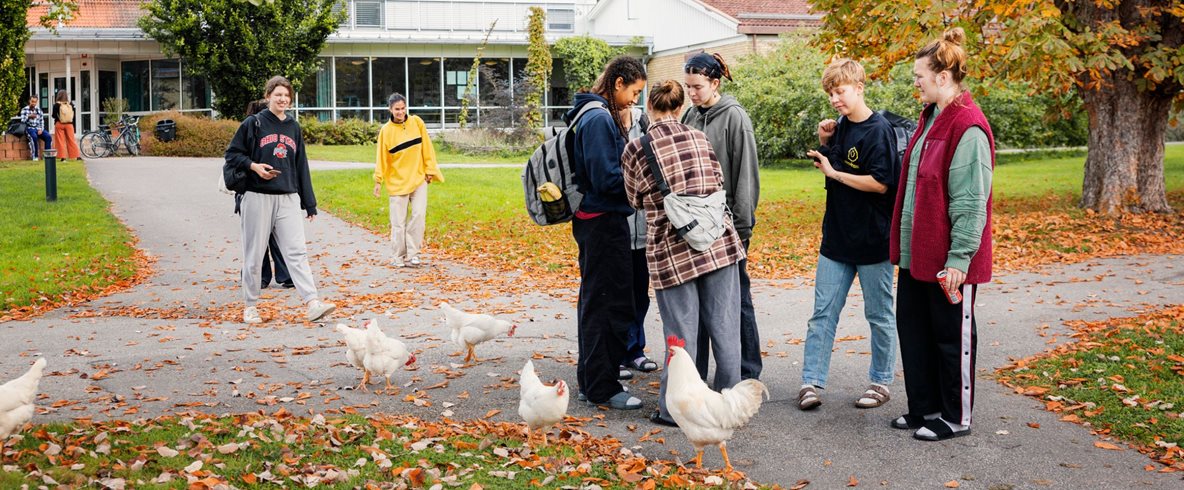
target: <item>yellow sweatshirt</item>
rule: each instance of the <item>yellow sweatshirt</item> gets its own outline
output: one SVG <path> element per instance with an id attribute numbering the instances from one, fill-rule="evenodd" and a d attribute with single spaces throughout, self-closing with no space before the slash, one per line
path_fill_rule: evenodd
<path id="1" fill-rule="evenodd" d="M 378 136 L 374 177 L 374 182 L 384 184 L 389 194 L 393 196 L 411 194 L 430 174 L 435 182 L 443 182 L 444 178 L 438 167 L 435 152 L 424 123 L 420 117 L 411 114 L 401 125 L 390 121 L 383 125 Z"/>

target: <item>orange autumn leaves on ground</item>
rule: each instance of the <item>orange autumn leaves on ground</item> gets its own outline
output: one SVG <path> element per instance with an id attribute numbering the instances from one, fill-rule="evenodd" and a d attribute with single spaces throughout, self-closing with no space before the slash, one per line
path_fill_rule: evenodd
<path id="1" fill-rule="evenodd" d="M 1136 254 L 1184 254 L 1184 213 L 1103 216 L 1076 209 L 1075 198 L 1068 196 L 1050 196 L 1045 198 L 996 201 L 994 212 L 995 268 L 1000 271 L 1028 270 L 1044 265 L 1080 262 L 1094 258 Z M 432 247 L 447 258 L 486 271 L 502 273 L 521 271 L 524 276 L 517 283 L 530 290 L 539 291 L 575 285 L 578 278 L 576 247 L 568 225 L 541 227 L 516 217 L 512 220 L 487 223 L 449 223 L 445 231 L 430 238 Z M 749 255 L 749 272 L 756 279 L 789 279 L 811 276 L 816 264 L 821 235 L 822 209 L 815 203 L 797 200 L 762 202 Z M 1183 196 L 1175 195 L 1176 206 L 1181 209 Z"/>
<path id="2" fill-rule="evenodd" d="M 152 273 L 152 267 L 157 259 L 146 254 L 132 243 L 131 248 L 135 251 L 129 256 L 115 259 L 100 266 L 105 275 L 102 279 L 73 291 L 67 291 L 56 295 L 39 297 L 33 304 L 0 311 L 0 323 L 8 321 L 28 319 L 61 307 L 85 303 L 95 299 L 129 289 L 145 281 Z M 119 271 L 127 264 L 134 264 L 134 273 L 129 277 L 122 277 Z"/>
<path id="3" fill-rule="evenodd" d="M 373 415 L 364 418 L 333 411 L 306 418 L 281 409 L 273 413 L 256 413 L 217 417 L 195 413 L 131 421 L 80 419 L 71 424 L 34 427 L 0 455 L 7 471 L 0 478 L 5 487 L 42 484 L 118 488 L 145 485 L 186 485 L 191 489 L 211 489 L 232 486 L 346 486 L 369 489 L 449 487 L 477 489 L 488 486 L 526 488 L 552 488 L 597 485 L 603 488 L 655 489 L 728 484 L 730 488 L 759 488 L 740 473 L 687 468 L 673 462 L 647 459 L 624 447 L 613 437 L 595 437 L 578 428 L 578 419 L 559 431 L 551 446 L 536 451 L 523 443 L 524 431 L 522 425 L 482 420 L 433 422 L 407 416 Z"/>
<path id="4" fill-rule="evenodd" d="M 1061 414 L 1060 420 L 1085 425 L 1104 439 L 1092 443 L 1097 448 L 1118 451 L 1128 444 L 1164 466 L 1147 465 L 1146 470 L 1171 472 L 1184 470 L 1184 450 L 1179 445 L 1184 435 L 1184 400 L 1179 397 L 1184 384 L 1184 305 L 1178 305 L 1155 312 L 1129 318 L 1113 318 L 1097 322 L 1071 321 L 1065 324 L 1073 329 L 1074 342 L 1063 344 L 1032 357 L 1016 360 L 998 370 L 998 379 L 1017 393 L 1039 399 L 1047 410 Z M 1037 430 L 1040 424 L 1028 424 Z"/>

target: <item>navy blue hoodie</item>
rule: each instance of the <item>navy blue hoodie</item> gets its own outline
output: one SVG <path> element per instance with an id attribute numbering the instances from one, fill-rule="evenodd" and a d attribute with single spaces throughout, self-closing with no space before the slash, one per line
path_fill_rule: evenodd
<path id="1" fill-rule="evenodd" d="M 596 109 L 585 114 L 574 129 L 575 135 L 573 154 L 575 181 L 584 195 L 579 210 L 588 213 L 616 213 L 627 216 L 634 213 L 627 201 L 620 160 L 626 142 L 609 111 Z M 597 100 L 607 106 L 607 100 L 595 94 L 581 93 L 575 96 L 573 107 L 565 116 L 569 122 L 584 104 Z"/>

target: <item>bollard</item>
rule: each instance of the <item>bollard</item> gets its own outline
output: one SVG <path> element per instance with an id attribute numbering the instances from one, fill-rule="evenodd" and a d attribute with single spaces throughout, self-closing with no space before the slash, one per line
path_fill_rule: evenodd
<path id="1" fill-rule="evenodd" d="M 43 154 L 45 163 L 46 193 L 46 199 L 49 203 L 57 200 L 56 154 L 56 149 L 44 149 Z"/>

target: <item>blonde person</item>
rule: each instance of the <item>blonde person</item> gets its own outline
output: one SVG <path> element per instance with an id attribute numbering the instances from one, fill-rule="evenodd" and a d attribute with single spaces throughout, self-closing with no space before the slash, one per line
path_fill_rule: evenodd
<path id="1" fill-rule="evenodd" d="M 746 111 L 735 98 L 720 92 L 721 79 L 731 79 L 730 71 L 720 54 L 699 53 L 687 60 L 684 66 L 684 80 L 687 94 L 693 105 L 682 114 L 681 123 L 705 133 L 721 166 L 728 206 L 733 216 L 735 228 L 747 251 L 756 221 L 755 212 L 759 198 L 759 180 L 757 150 L 752 122 Z M 746 258 L 739 263 L 741 310 L 740 342 L 741 346 L 741 379 L 759 379 L 763 367 L 759 334 L 755 318 Z M 700 375 L 706 379 L 709 357 L 704 355 L 696 359 Z M 701 328 L 699 350 L 709 351 L 707 339 Z"/>
<path id="2" fill-rule="evenodd" d="M 965 35 L 961 28 L 952 28 L 915 54 L 914 84 L 925 107 L 904 156 L 891 227 L 890 260 L 899 265 L 896 314 L 909 412 L 891 422 L 893 428 L 915 430 L 913 436 L 920 440 L 937 441 L 970 434 L 975 391 L 977 340 L 974 305 L 977 298 L 977 285 L 990 282 L 992 271 L 992 186 L 995 146 L 990 124 L 962 82 L 967 72 L 967 55 L 962 45 Z"/>
<path id="3" fill-rule="evenodd" d="M 65 90 L 59 90 L 55 97 L 55 103 L 52 109 L 52 116 L 55 122 L 54 131 L 54 140 L 58 142 L 58 146 L 62 150 L 58 155 L 58 160 L 75 159 L 80 159 L 80 151 L 75 137 L 74 126 L 76 111 Z"/>
<path id="4" fill-rule="evenodd" d="M 870 384 L 854 404 L 860 408 L 877 408 L 890 399 L 889 385 L 893 382 L 896 350 L 896 327 L 892 304 L 893 266 L 888 259 L 888 233 L 900 168 L 893 129 L 885 118 L 867 106 L 864 96 L 864 69 L 857 61 L 842 58 L 834 61 L 824 70 L 821 85 L 840 118 L 821 121 L 818 125 L 820 148 L 808 152 L 825 178 L 826 200 L 814 290 L 814 310 L 808 324 L 803 360 L 802 383 L 798 398 L 799 409 L 810 410 L 822 404 L 818 390 L 825 389 L 839 316 L 854 279 L 858 275 L 864 298 L 864 315 L 870 327 L 871 360 L 868 375 Z"/>
<path id="5" fill-rule="evenodd" d="M 246 118 L 239 127 L 225 153 L 226 164 L 236 166 L 247 173 L 247 187 L 244 193 L 236 196 L 236 212 L 240 214 L 243 244 L 242 282 L 245 304 L 243 319 L 245 323 L 254 324 L 263 322 L 256 307 L 261 291 L 261 267 L 270 236 L 274 233 L 294 283 L 296 291 L 307 306 L 306 320 L 317 321 L 335 310 L 335 304 L 320 301 L 308 259 L 304 226 L 300 218 L 303 211 L 310 223 L 318 213 L 301 129 L 296 119 L 286 114 L 294 93 L 290 82 L 280 75 L 267 80 L 263 97 L 269 102 L 266 109 Z"/>
<path id="6" fill-rule="evenodd" d="M 443 182 L 444 178 L 438 167 L 435 151 L 422 119 L 414 115 L 408 115 L 406 97 L 395 92 L 388 99 L 388 107 L 391 118 L 381 129 L 377 139 L 376 160 L 373 195 L 381 198 L 381 191 L 384 186 L 389 196 L 391 239 L 394 257 L 392 263 L 395 267 L 420 266 L 423 262 L 420 255 L 423 246 L 427 201 L 427 185 L 433 182 Z"/>
<path id="7" fill-rule="evenodd" d="M 694 357 L 708 354 L 697 349 L 697 336 L 703 334 L 711 337 L 716 363 L 714 390 L 730 388 L 740 381 L 740 289 L 738 263 L 746 255 L 731 220 L 727 220 L 725 233 L 705 251 L 697 251 L 677 235 L 663 207 L 663 196 L 648 163 L 645 147 L 646 139 L 631 141 L 625 148 L 622 161 L 626 192 L 631 206 L 644 212 L 648 230 L 646 248 L 651 284 L 655 290 L 665 337 L 674 336 L 685 340 L 687 353 Z M 723 189 L 723 174 L 708 139 L 703 133 L 677 121 L 678 111 L 683 107 L 684 93 L 678 82 L 667 80 L 651 87 L 648 102 L 652 121 L 647 133 L 655 160 L 672 194 L 706 196 Z M 662 425 L 675 425 L 666 406 L 667 370 L 663 370 L 658 409 L 650 415 L 650 421 Z"/>

